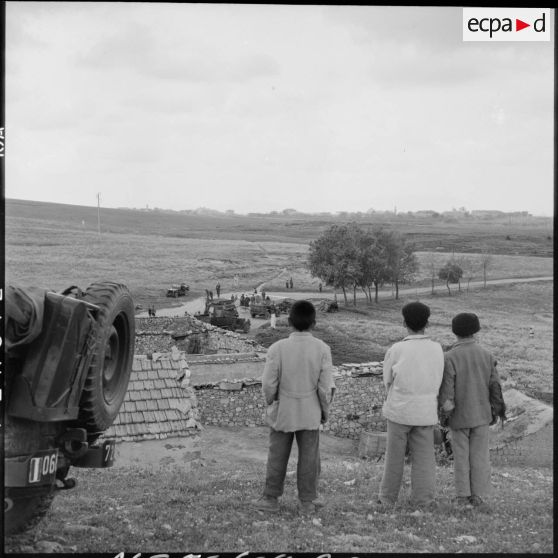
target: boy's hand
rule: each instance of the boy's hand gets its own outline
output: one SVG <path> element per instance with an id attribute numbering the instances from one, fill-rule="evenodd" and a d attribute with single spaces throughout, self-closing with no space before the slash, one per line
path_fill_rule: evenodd
<path id="1" fill-rule="evenodd" d="M 494 415 L 493 414 L 493 419 L 489 425 L 490 426 L 496 425 L 499 421 L 500 425 L 499 429 L 501 432 L 504 428 L 504 424 L 505 422 L 504 418 Z"/>
<path id="2" fill-rule="evenodd" d="M 445 401 L 441 408 L 441 409 L 444 413 L 448 413 L 452 411 L 455 407 L 455 404 L 449 399 Z"/>

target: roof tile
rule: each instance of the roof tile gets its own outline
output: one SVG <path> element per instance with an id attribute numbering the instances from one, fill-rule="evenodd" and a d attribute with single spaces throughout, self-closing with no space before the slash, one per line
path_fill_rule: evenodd
<path id="1" fill-rule="evenodd" d="M 136 407 L 138 411 L 142 411 L 147 410 L 147 403 L 145 400 L 141 400 L 136 402 Z"/>

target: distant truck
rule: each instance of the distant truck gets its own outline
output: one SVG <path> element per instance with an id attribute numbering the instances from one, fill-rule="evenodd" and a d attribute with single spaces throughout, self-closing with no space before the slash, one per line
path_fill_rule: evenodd
<path id="1" fill-rule="evenodd" d="M 175 298 L 186 295 L 187 291 L 189 291 L 189 286 L 184 283 L 183 283 L 179 285 L 173 285 L 167 290 L 166 297 L 173 297 Z"/>
<path id="2" fill-rule="evenodd" d="M 6 289 L 5 357 L 5 374 L 4 501 L 4 533 L 13 534 L 32 528 L 47 513 L 57 490 L 74 488 L 76 481 L 67 477 L 71 466 L 100 468 L 112 466 L 116 440 L 106 439 L 100 444 L 97 440 L 112 423 L 117 415 L 127 390 L 133 359 L 135 331 L 134 304 L 126 286 L 112 281 L 91 284 L 85 291 L 73 286 L 60 293 L 38 288 L 21 288 L 10 286 Z"/>
<path id="3" fill-rule="evenodd" d="M 259 303 L 257 302 L 250 302 L 249 307 L 250 313 L 252 318 L 257 317 L 261 317 L 265 319 L 270 318 L 272 312 L 278 317 L 282 311 L 284 312 L 290 310 L 290 306 L 285 307 L 282 301 L 278 303 L 267 300 Z"/>
<path id="4" fill-rule="evenodd" d="M 250 314 L 252 318 L 258 317 L 262 317 L 266 319 L 270 318 L 271 312 L 271 305 L 264 303 L 255 303 L 251 302 L 249 306 Z"/>
<path id="5" fill-rule="evenodd" d="M 194 315 L 197 319 L 215 326 L 232 331 L 240 331 L 247 333 L 250 331 L 251 323 L 249 319 L 240 318 L 234 302 L 230 300 L 226 300 L 212 301 L 206 301 L 205 313 Z"/>

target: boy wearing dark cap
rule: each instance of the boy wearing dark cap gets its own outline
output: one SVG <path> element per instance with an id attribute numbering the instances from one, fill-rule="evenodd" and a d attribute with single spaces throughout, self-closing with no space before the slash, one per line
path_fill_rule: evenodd
<path id="1" fill-rule="evenodd" d="M 262 379 L 263 393 L 268 406 L 278 399 L 277 414 L 268 422 L 270 426 L 269 449 L 265 485 L 262 497 L 251 503 L 257 510 L 274 512 L 279 510 L 278 498 L 282 495 L 289 457 L 293 441 L 296 436 L 298 450 L 297 485 L 301 511 L 311 513 L 324 502 L 317 496 L 317 485 L 320 468 L 319 441 L 319 426 L 327 421 L 329 408 L 335 387 L 332 374 L 333 370 L 331 351 L 327 344 L 313 336 L 311 331 L 316 321 L 315 307 L 309 301 L 299 300 L 292 305 L 289 315 L 289 323 L 294 330 L 288 338 L 279 340 L 269 347 Z"/>
<path id="2" fill-rule="evenodd" d="M 452 330 L 458 340 L 445 355 L 444 375 L 439 395 L 440 413 L 447 421 L 450 431 L 454 461 L 454 477 L 458 504 L 463 505 L 484 506 L 483 498 L 490 490 L 489 425 L 497 423 L 498 418 L 505 421 L 505 405 L 503 400 L 500 382 L 494 357 L 476 341 L 475 334 L 481 329 L 477 315 L 470 313 L 460 313 L 452 319 Z"/>
<path id="3" fill-rule="evenodd" d="M 384 359 L 383 370 L 383 377 L 387 395 L 383 408 L 383 413 L 387 420 L 387 443 L 384 472 L 378 497 L 379 503 L 383 505 L 393 505 L 397 501 L 403 474 L 406 448 L 408 444 L 411 456 L 411 504 L 419 506 L 429 505 L 434 499 L 436 466 L 435 461 L 434 436 L 434 427 L 438 423 L 437 404 L 437 397 L 442 379 L 444 360 L 442 348 L 440 344 L 431 340 L 424 332 L 430 315 L 430 308 L 421 302 L 412 302 L 403 307 L 402 312 L 408 335 L 388 349 Z"/>

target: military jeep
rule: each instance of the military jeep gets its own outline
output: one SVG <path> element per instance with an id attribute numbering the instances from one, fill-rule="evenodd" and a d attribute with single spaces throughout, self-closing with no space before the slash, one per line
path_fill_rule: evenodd
<path id="1" fill-rule="evenodd" d="M 166 297 L 173 297 L 175 298 L 186 295 L 187 291 L 189 291 L 189 286 L 184 283 L 183 283 L 179 285 L 173 285 L 167 290 Z"/>
<path id="2" fill-rule="evenodd" d="M 134 304 L 126 286 L 111 281 L 91 284 L 85 291 L 73 286 L 60 293 L 38 288 L 20 288 L 7 286 L 5 302 L 6 317 L 5 328 L 6 355 L 4 468 L 5 474 L 4 509 L 5 534 L 14 534 L 31 528 L 46 514 L 57 491 L 75 487 L 76 481 L 68 476 L 71 467 L 110 467 L 114 461 L 115 440 L 98 440 L 115 419 L 126 393 L 132 366 L 135 334 Z"/>

